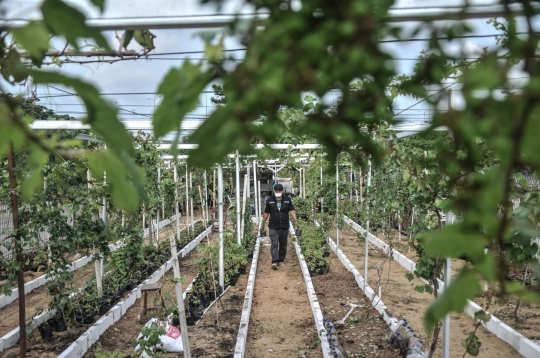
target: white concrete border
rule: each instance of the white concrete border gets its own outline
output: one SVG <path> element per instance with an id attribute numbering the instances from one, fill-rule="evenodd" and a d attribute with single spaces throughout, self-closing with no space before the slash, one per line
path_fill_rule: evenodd
<path id="1" fill-rule="evenodd" d="M 491 319 L 486 323 L 482 322 L 483 326 L 498 337 L 508 343 L 522 355 L 528 358 L 536 358 L 540 357 L 540 345 L 536 344 L 491 314 Z M 416 264 L 404 255 L 395 250 L 392 250 L 394 260 L 398 262 L 405 269 L 413 273 L 416 269 Z M 469 299 L 464 311 L 466 313 L 474 319 L 476 311 L 483 311 L 482 307 Z M 381 240 L 369 233 L 368 240 L 378 247 L 384 250 L 388 255 L 389 246 Z M 346 216 L 344 215 L 345 222 L 351 226 L 355 231 L 365 235 L 366 230 Z M 444 284 L 439 280 L 440 293 Z"/>
<path id="2" fill-rule="evenodd" d="M 324 358 L 333 358 L 327 337 L 327 333 L 323 321 L 323 315 L 313 285 L 309 271 L 300 247 L 295 239 L 293 243 L 299 260 L 301 270 L 306 284 L 307 294 L 309 299 L 313 314 L 317 331 L 321 344 L 322 353 Z M 291 226 L 289 230 L 294 238 L 295 236 Z"/>
<path id="3" fill-rule="evenodd" d="M 111 316 L 107 313 L 101 318 L 86 332 L 69 347 L 64 352 L 70 349 L 75 343 L 80 342 L 77 346 L 81 349 L 86 346 L 83 353 L 79 357 L 83 355 L 92 344 L 96 342 L 100 335 L 106 328 L 97 330 L 93 326 L 105 324 L 107 328 L 120 318 L 135 301 L 140 295 L 140 284 L 124 301 L 120 301 L 116 306 L 112 308 L 109 312 L 116 311 L 115 315 L 119 314 L 118 318 L 112 321 L 108 318 L 102 319 L 106 316 Z M 0 352 L 4 351 L 14 346 L 18 342 L 20 335 L 19 326 L 0 338 Z M 201 240 L 211 233 L 213 226 L 209 226 L 205 231 L 200 234 L 179 252 L 179 257 L 181 258 L 187 255 L 190 251 L 194 249 Z M 148 279 L 144 281 L 141 285 L 147 283 L 156 283 L 165 273 L 165 272 L 172 268 L 172 257 L 164 264 Z M 44 312 L 34 318 L 30 324 L 30 328 L 26 331 L 31 331 L 47 320 L 54 316 L 54 311 L 45 310 Z M 133 294 L 138 289 L 137 297 L 132 298 Z M 96 331 L 97 333 L 97 338 L 92 340 Z M 125 305 L 122 309 L 118 308 L 120 304 Z"/>
<path id="4" fill-rule="evenodd" d="M 108 328 L 119 320 L 135 302 L 142 295 L 141 290 L 141 286 L 145 284 L 151 284 L 156 283 L 164 276 L 167 271 L 171 269 L 173 264 L 172 258 L 159 268 L 146 280 L 138 286 L 123 300 L 119 302 L 97 321 L 84 333 L 57 357 L 68 358 L 82 357 L 86 352 L 99 338 Z M 179 256 L 184 257 L 197 246 L 197 244 L 211 232 L 213 226 L 209 226 L 205 231 L 200 234 L 180 251 Z M 185 300 L 185 293 L 192 288 L 190 284 L 183 295 Z"/>
<path id="5" fill-rule="evenodd" d="M 50 277 L 46 277 L 46 275 L 43 275 L 33 280 L 25 283 L 24 287 L 25 295 L 40 287 L 46 284 L 49 280 L 53 279 Z M 18 288 L 13 288 L 11 295 L 6 296 L 5 294 L 0 295 L 0 309 L 4 307 L 18 299 L 19 295 Z M 69 270 L 72 272 L 77 270 L 89 263 L 93 259 L 93 255 L 88 255 L 90 256 L 85 256 L 75 261 L 69 265 Z M 118 241 L 108 246 L 112 253 L 123 245 L 122 239 Z M 160 222 L 160 228 L 167 226 L 175 220 L 176 216 L 174 216 L 170 219 L 167 219 Z M 144 232 L 144 237 L 148 236 L 148 228 Z"/>
<path id="6" fill-rule="evenodd" d="M 251 267 L 248 278 L 241 318 L 239 327 L 234 355 L 234 358 L 243 358 L 245 353 L 245 348 L 247 339 L 252 302 L 255 285 L 256 273 L 260 249 L 260 238 L 257 237 Z"/>

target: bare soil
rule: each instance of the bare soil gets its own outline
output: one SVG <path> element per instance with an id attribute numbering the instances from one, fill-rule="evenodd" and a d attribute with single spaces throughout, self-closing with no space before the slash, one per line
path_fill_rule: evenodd
<path id="1" fill-rule="evenodd" d="M 397 263 L 388 259 L 380 250 L 376 251 L 370 248 L 368 266 L 368 283 L 376 292 L 378 287 L 377 280 L 378 276 L 376 267 L 382 268 L 381 282 L 382 300 L 389 309 L 398 319 L 405 318 L 425 342 L 423 348 L 427 348 L 426 342 L 431 342 L 431 337 L 427 336 L 423 320 L 424 313 L 433 300 L 433 296 L 426 293 L 418 293 L 414 288 L 418 285 L 424 285 L 422 281 L 416 278 L 411 282 L 404 276 L 408 272 Z M 488 357 L 492 358 L 503 357 L 519 357 L 520 355 L 509 345 L 481 326 L 477 331 L 477 335 L 482 343 L 479 357 Z M 364 240 L 358 240 L 357 233 L 348 227 L 340 232 L 340 248 L 363 276 L 364 270 Z M 468 333 L 474 330 L 475 321 L 467 315 L 452 313 L 451 318 L 451 338 L 450 353 L 452 357 L 462 357 L 465 349 L 460 345 Z M 441 336 L 439 336 L 438 345 L 434 357 L 441 357 Z M 330 235 L 335 241 L 335 231 L 331 231 Z"/>
<path id="2" fill-rule="evenodd" d="M 489 307 L 488 311 L 502 321 L 526 337 L 540 344 L 540 305 L 525 302 L 521 302 L 517 320 L 514 313 L 519 299 L 508 297 L 494 297 Z M 405 255 L 415 262 L 417 258 L 415 248 L 411 246 L 410 251 L 406 236 L 402 235 L 400 241 L 396 230 L 386 235 L 379 234 L 377 237 L 389 244 L 392 243 L 393 248 Z M 521 265 L 511 264 L 512 277 L 517 280 L 522 281 L 525 268 Z M 458 275 L 459 270 L 465 265 L 469 265 L 466 261 L 459 259 L 452 259 L 452 276 Z M 481 296 L 476 297 L 473 301 L 482 307 L 486 307 L 488 302 L 489 294 L 487 293 Z M 530 268 L 527 276 L 532 276 Z"/>
<path id="3" fill-rule="evenodd" d="M 27 324 L 31 321 L 33 316 L 41 312 L 42 310 L 47 308 L 52 298 L 47 293 L 47 289 L 46 284 L 40 287 L 25 295 L 25 311 L 27 319 Z M 19 313 L 19 299 L 0 309 L 0 337 L 1 337 L 8 333 L 19 325 L 18 315 Z M 91 277 L 94 272 L 94 265 L 90 264 L 73 272 L 73 288 L 76 289 L 82 287 Z"/>
<path id="4" fill-rule="evenodd" d="M 391 330 L 378 313 L 372 306 L 370 301 L 358 286 L 352 274 L 348 272 L 336 256 L 332 252 L 330 262 L 330 269 L 327 274 L 313 277 L 312 280 L 324 317 L 330 319 L 335 325 L 338 320 L 343 319 L 351 307 L 342 305 L 349 303 L 365 306 L 354 309 L 345 322 L 345 325 L 337 329 L 340 343 L 347 353 L 349 358 L 360 357 L 373 357 L 390 358 L 399 357 L 399 351 L 385 341 Z"/>

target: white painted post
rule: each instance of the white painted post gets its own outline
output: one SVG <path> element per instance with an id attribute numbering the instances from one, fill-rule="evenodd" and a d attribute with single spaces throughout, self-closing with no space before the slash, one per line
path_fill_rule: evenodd
<path id="1" fill-rule="evenodd" d="M 338 218 L 339 198 L 339 185 L 338 187 L 339 181 L 339 154 L 336 158 L 336 210 L 335 214 L 336 228 L 336 247 L 339 247 L 339 237 Z"/>
<path id="2" fill-rule="evenodd" d="M 447 313 L 443 320 L 443 331 L 442 358 L 450 358 L 450 350 L 449 352 L 450 344 L 450 317 Z M 447 257 L 445 260 L 444 271 L 444 284 L 445 290 L 449 288 L 451 277 L 451 258 Z M 446 213 L 445 225 L 452 225 L 453 221 L 453 215 L 452 211 L 448 211 L 450 212 Z"/>
<path id="3" fill-rule="evenodd" d="M 261 193 L 261 182 L 259 179 L 257 182 L 257 187 L 260 188 L 256 191 L 258 191 L 260 200 L 259 201 L 259 218 L 262 216 L 262 212 L 263 210 L 262 206 L 266 204 L 263 204 L 263 202 L 262 197 L 260 197 Z M 259 220 L 259 224 L 261 221 Z"/>
<path id="4" fill-rule="evenodd" d="M 322 157 L 321 155 L 321 159 L 320 174 L 320 185 L 322 189 L 323 181 L 323 176 L 322 161 Z M 323 213 L 323 199 L 321 196 L 320 200 L 321 206 L 321 211 L 319 212 Z"/>
<path id="5" fill-rule="evenodd" d="M 216 205 L 216 171 L 214 168 L 213 175 L 213 193 L 212 198 L 213 196 L 213 206 L 215 209 Z"/>
<path id="6" fill-rule="evenodd" d="M 190 214 L 191 220 L 190 218 L 192 230 L 194 233 L 194 200 L 192 196 L 190 199 Z M 189 173 L 190 179 L 190 190 L 193 190 L 193 186 L 192 179 L 193 173 L 191 172 Z"/>
<path id="7" fill-rule="evenodd" d="M 305 172 L 305 168 L 303 168 L 303 194 L 305 199 L 306 197 L 306 186 L 305 181 L 306 177 Z"/>
<path id="8" fill-rule="evenodd" d="M 237 242 L 240 246 L 241 240 L 241 223 L 240 200 L 240 170 L 239 155 L 237 150 L 236 155 L 236 164 L 235 168 L 236 178 L 236 184 L 235 188 L 236 194 L 236 224 Z"/>
<path id="9" fill-rule="evenodd" d="M 365 236 L 365 252 L 364 273 L 364 292 L 365 290 L 365 286 L 368 285 L 368 258 L 369 242 L 368 238 L 369 232 L 369 207 L 368 205 L 367 212 L 367 216 Z M 369 187 L 371 187 L 371 160 L 369 160 L 369 170 L 368 175 L 367 192 L 369 192 Z"/>
<path id="10" fill-rule="evenodd" d="M 218 165 L 218 212 L 219 222 L 218 226 L 219 240 L 219 285 L 223 293 L 224 287 L 224 249 L 223 228 L 224 224 L 223 201 L 223 174 L 221 165 Z"/>
<path id="11" fill-rule="evenodd" d="M 98 259 L 94 263 L 95 272 L 96 278 L 96 284 L 99 296 L 100 295 L 101 297 L 102 291 L 102 274 L 101 267 L 102 267 Z M 92 175 L 90 170 L 87 170 L 87 175 L 88 189 L 92 189 Z M 94 254 L 98 254 L 100 252 L 99 249 L 94 248 L 93 250 Z"/>
<path id="12" fill-rule="evenodd" d="M 242 206 L 241 227 L 241 234 L 240 238 L 242 239 L 244 235 L 244 227 L 245 223 L 244 220 L 246 208 L 247 194 L 248 188 L 249 178 L 246 174 L 244 177 L 244 193 Z M 241 239 L 238 244 L 240 245 L 241 243 Z"/>
<path id="13" fill-rule="evenodd" d="M 161 205 L 159 205 L 159 203 L 162 199 L 160 194 L 162 193 L 160 191 L 161 187 L 160 183 L 161 179 L 161 169 L 162 168 L 158 167 L 158 197 L 159 201 L 158 202 L 158 206 L 156 222 L 157 223 L 156 228 L 156 247 L 160 246 L 159 245 L 159 235 L 160 227 L 159 229 L 160 217 L 160 209 Z"/>
<path id="14" fill-rule="evenodd" d="M 178 196 L 179 198 L 178 188 L 176 188 L 175 191 L 175 205 L 176 223 L 177 239 L 180 243 L 180 216 L 178 208 Z M 174 167 L 174 180 L 177 185 L 178 182 L 178 177 L 177 168 L 175 164 Z"/>
<path id="15" fill-rule="evenodd" d="M 257 189 L 257 167 L 255 159 L 253 162 L 253 167 L 254 187 L 254 204 L 255 210 L 256 222 L 259 223 L 259 194 L 260 194 Z"/>
<path id="16" fill-rule="evenodd" d="M 186 229 L 189 236 L 190 231 L 189 222 L 189 191 L 188 172 L 187 164 L 186 162 L 185 181 L 186 196 L 185 199 L 185 207 L 184 209 L 186 217 Z"/>
<path id="17" fill-rule="evenodd" d="M 173 273 L 176 280 L 175 289 L 178 310 L 180 323 L 180 327 L 182 335 L 182 340 L 184 351 L 184 358 L 191 358 L 187 325 L 185 314 L 185 310 L 183 298 L 183 292 L 181 280 L 180 281 L 181 275 L 178 259 L 178 255 L 174 235 L 170 235 L 170 242 L 173 265 Z M 175 189 L 175 209 L 177 229 L 177 239 L 180 243 L 179 211 L 178 208 L 178 189 Z M 177 182 L 177 173 L 176 166 L 174 166 L 174 181 Z"/>
<path id="18" fill-rule="evenodd" d="M 450 317 L 447 313 L 443 321 L 443 331 L 442 358 L 450 358 Z M 445 258 L 444 275 L 444 284 L 445 290 L 449 288 L 451 277 L 451 257 Z M 450 210 L 446 215 L 445 221 L 445 225 L 453 225 L 453 214 Z M 448 111 L 450 112 L 453 107 L 453 91 L 450 89 L 448 99 Z M 448 133 L 450 137 L 452 137 L 452 133 L 449 131 Z"/>
<path id="19" fill-rule="evenodd" d="M 207 219 L 209 218 L 208 207 L 208 192 L 207 177 L 207 173 L 205 169 L 204 174 L 204 196 L 205 194 L 204 200 L 204 204 L 206 216 L 206 220 Z"/>

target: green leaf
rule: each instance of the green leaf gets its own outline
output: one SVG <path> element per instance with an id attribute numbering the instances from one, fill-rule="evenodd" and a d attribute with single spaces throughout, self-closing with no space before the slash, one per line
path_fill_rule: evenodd
<path id="1" fill-rule="evenodd" d="M 21 82 L 27 79 L 29 74 L 27 67 L 21 62 L 19 52 L 13 47 L 4 58 L 0 57 L 0 72 L 6 81 L 12 84 L 14 83 Z"/>
<path id="2" fill-rule="evenodd" d="M 44 57 L 46 52 L 49 48 L 49 34 L 45 26 L 41 23 L 32 22 L 21 28 L 15 28 L 11 30 L 16 42 L 27 51 L 33 63 L 39 67 Z"/>
<path id="3" fill-rule="evenodd" d="M 403 170 L 403 179 L 405 182 L 409 182 L 409 181 L 411 177 L 411 176 L 408 170 Z"/>
<path id="4" fill-rule="evenodd" d="M 78 49 L 78 40 L 81 38 L 91 38 L 95 40 L 97 45 L 103 49 L 109 49 L 109 46 L 105 38 L 97 28 L 93 28 L 86 25 L 86 18 L 84 14 L 60 0 L 45 0 L 41 7 L 44 23 L 52 34 L 65 37 L 69 43 Z"/>
<path id="5" fill-rule="evenodd" d="M 425 286 L 419 285 L 417 286 L 415 286 L 415 291 L 419 292 L 420 293 L 424 293 L 425 289 Z"/>
<path id="6" fill-rule="evenodd" d="M 481 260 L 476 261 L 474 267 L 480 274 L 482 274 L 485 279 L 490 282 L 494 282 L 496 279 L 495 263 L 494 252 L 489 252 L 483 256 Z"/>
<path id="7" fill-rule="evenodd" d="M 511 293 L 517 296 L 526 301 L 536 303 L 540 303 L 540 293 L 534 292 L 529 290 L 520 283 L 518 282 L 507 282 L 506 284 L 506 288 L 507 292 Z"/>
<path id="8" fill-rule="evenodd" d="M 414 275 L 412 273 L 408 272 L 406 274 L 405 272 L 405 277 L 407 278 L 409 282 L 413 280 L 414 279 Z"/>
<path id="9" fill-rule="evenodd" d="M 451 312 L 461 312 L 467 303 L 467 300 L 473 298 L 476 293 L 481 292 L 481 287 L 474 273 L 467 269 L 463 269 L 456 278 L 455 280 L 451 282 L 448 288 L 444 290 L 443 294 L 436 299 L 429 307 L 425 315 L 426 330 L 431 334 L 435 324 Z"/>
<path id="10" fill-rule="evenodd" d="M 153 39 L 155 38 L 155 35 L 148 30 L 135 30 L 133 34 L 134 39 L 144 48 L 147 49 L 153 49 L 155 48 Z"/>
<path id="11" fill-rule="evenodd" d="M 124 33 L 123 47 L 126 48 L 128 48 L 127 47 L 133 38 L 134 34 L 134 31 L 132 30 L 126 30 Z"/>
<path id="12" fill-rule="evenodd" d="M 428 232 L 420 234 L 420 237 L 425 238 L 425 250 L 427 255 L 434 256 L 440 255 L 444 257 L 458 257 L 464 254 L 466 254 L 473 259 L 477 259 L 482 256 L 487 243 L 485 239 L 482 235 L 465 231 L 462 224 L 460 223 L 453 225 L 447 225 L 443 227 L 441 231 L 435 232 Z"/>
<path id="13" fill-rule="evenodd" d="M 101 11 L 103 11 L 104 10 L 105 0 L 91 0 L 92 3 L 97 6 L 100 10 Z"/>
<path id="14" fill-rule="evenodd" d="M 122 152 L 133 152 L 133 148 L 132 137 L 117 117 L 117 110 L 113 105 L 101 98 L 98 90 L 93 86 L 78 79 L 69 77 L 55 72 L 33 71 L 30 73 L 36 83 L 58 83 L 74 89 L 85 104 L 88 115 L 84 122 L 89 124 L 94 132 L 103 138 L 108 147 L 118 154 Z"/>
<path id="15" fill-rule="evenodd" d="M 128 179 L 129 178 L 125 175 L 131 171 L 125 161 L 119 158 L 107 149 L 101 152 L 91 153 L 89 156 L 89 166 L 93 174 L 98 180 L 102 180 L 105 172 L 109 190 L 114 203 L 119 207 L 128 212 L 133 212 L 137 210 L 139 203 L 139 194 L 136 188 Z"/>
<path id="16" fill-rule="evenodd" d="M 101 98 L 97 89 L 91 85 L 80 80 L 68 77 L 61 74 L 52 72 L 32 71 L 32 75 L 35 83 L 59 83 L 74 89 L 82 100 L 86 107 L 88 115 L 85 122 L 91 125 L 91 130 L 103 139 L 108 149 L 107 153 L 114 153 L 114 156 L 108 154 L 103 157 L 105 169 L 108 173 L 110 165 L 114 174 L 114 180 L 124 183 L 126 175 L 132 180 L 132 184 L 126 184 L 124 189 L 119 184 L 112 190 L 114 203 L 126 211 L 134 211 L 137 207 L 134 202 L 146 197 L 143 187 L 144 178 L 131 156 L 134 152 L 132 136 L 118 119 L 116 108 Z M 129 192 L 130 198 L 122 198 L 121 192 L 125 194 Z M 98 169 L 94 161 L 94 168 L 98 174 L 102 169 Z M 124 177 L 122 181 L 120 171 Z M 111 166 L 111 162 L 116 164 Z"/>
<path id="17" fill-rule="evenodd" d="M 36 192 L 41 192 L 43 188 L 43 168 L 46 163 L 48 159 L 48 153 L 44 151 L 36 145 L 31 145 L 28 158 L 28 165 L 30 170 L 30 174 L 25 178 L 22 184 L 22 193 L 24 199 L 28 199 Z"/>
<path id="18" fill-rule="evenodd" d="M 474 317 L 475 320 L 480 320 L 484 322 L 484 323 L 488 322 L 491 318 L 491 316 L 490 314 L 483 310 L 480 310 L 475 312 Z"/>
<path id="19" fill-rule="evenodd" d="M 175 129 L 179 129 L 184 116 L 189 112 L 195 109 L 199 102 L 199 96 L 213 76 L 207 72 L 201 72 L 201 65 L 192 65 L 189 61 L 185 61 L 181 68 L 171 69 L 162 82 L 159 87 L 158 92 L 163 95 L 163 101 L 156 111 L 154 116 L 153 125 L 155 134 L 158 138 L 163 136 Z"/>

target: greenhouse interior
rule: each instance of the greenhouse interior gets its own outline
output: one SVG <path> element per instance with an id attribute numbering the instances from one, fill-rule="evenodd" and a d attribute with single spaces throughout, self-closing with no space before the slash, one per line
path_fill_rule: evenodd
<path id="1" fill-rule="evenodd" d="M 540 4 L 536 1 L 440 0 L 2 0 L 0 4 L 0 272 L 0 358 L 39 357 L 364 358 L 540 357 Z"/>

